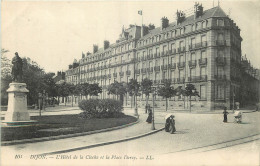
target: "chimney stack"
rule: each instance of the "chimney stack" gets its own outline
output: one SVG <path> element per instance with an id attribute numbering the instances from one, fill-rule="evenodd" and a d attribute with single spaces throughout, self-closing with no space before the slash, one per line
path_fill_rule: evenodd
<path id="1" fill-rule="evenodd" d="M 93 54 L 97 52 L 98 50 L 98 45 L 93 45 Z"/>
<path id="2" fill-rule="evenodd" d="M 105 40 L 104 43 L 104 50 L 108 48 L 109 48 L 110 42 L 107 40 Z"/>
<path id="3" fill-rule="evenodd" d="M 185 20 L 185 13 L 182 11 L 178 11 L 178 9 L 176 14 L 177 16 L 177 25 L 181 23 Z"/>
<path id="4" fill-rule="evenodd" d="M 203 9 L 202 4 L 200 4 L 196 2 L 195 1 L 194 10 L 194 19 L 195 19 L 203 15 Z"/>
<path id="5" fill-rule="evenodd" d="M 161 20 L 161 30 L 162 30 L 168 27 L 169 25 L 169 21 L 167 17 L 163 17 Z"/>
<path id="6" fill-rule="evenodd" d="M 85 55 L 82 51 L 82 58 L 85 58 Z"/>
<path id="7" fill-rule="evenodd" d="M 149 24 L 148 26 L 148 30 L 152 30 L 156 28 L 155 27 L 154 24 Z"/>
<path id="8" fill-rule="evenodd" d="M 87 56 L 92 54 L 89 52 L 86 53 Z"/>

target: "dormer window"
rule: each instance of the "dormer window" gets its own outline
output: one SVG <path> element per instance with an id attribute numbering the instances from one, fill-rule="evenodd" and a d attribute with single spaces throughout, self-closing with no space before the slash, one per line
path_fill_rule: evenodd
<path id="1" fill-rule="evenodd" d="M 217 21 L 217 25 L 220 26 L 224 26 L 224 20 L 222 19 L 218 19 Z"/>
<path id="2" fill-rule="evenodd" d="M 175 35 L 175 31 L 172 31 L 171 33 L 171 37 L 174 37 Z"/>
<path id="3" fill-rule="evenodd" d="M 202 28 L 206 28 L 207 26 L 207 21 L 203 21 L 202 24 Z"/>

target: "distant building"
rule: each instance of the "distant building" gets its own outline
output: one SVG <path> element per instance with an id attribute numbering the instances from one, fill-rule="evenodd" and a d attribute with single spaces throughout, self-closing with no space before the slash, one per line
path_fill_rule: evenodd
<path id="1" fill-rule="evenodd" d="M 93 45 L 93 53 L 82 54 L 82 59 L 79 60 L 79 66 L 71 67 L 66 72 L 66 81 L 73 83 L 98 83 L 103 89 L 103 93 L 98 97 L 103 98 L 111 97 L 106 92 L 106 87 L 115 81 L 127 82 L 131 79 L 137 79 L 139 83 L 145 78 L 151 79 L 155 86 L 160 85 L 165 78 L 171 81 L 174 88 L 181 86 L 184 88 L 187 83 L 194 84 L 201 97 L 192 97 L 193 103 L 193 107 L 200 109 L 216 109 L 226 107 L 231 108 L 234 101 L 239 102 L 241 98 L 242 76 L 247 76 L 251 81 L 248 87 L 248 92 L 252 93 L 258 96 L 259 92 L 259 88 L 255 89 L 255 85 L 259 84 L 259 80 L 251 74 L 251 68 L 246 67 L 242 67 L 245 62 L 241 58 L 241 43 L 240 28 L 225 13 L 219 6 L 204 11 L 202 6 L 196 3 L 194 7 L 194 15 L 186 17 L 184 12 L 180 11 L 176 12 L 177 20 L 169 24 L 169 20 L 166 16 L 161 19 L 161 26 L 156 29 L 154 25 L 144 26 L 131 25 L 127 28 L 123 28 L 118 40 L 110 45 L 108 41 L 104 41 L 104 47 L 99 49 L 97 45 Z M 177 96 L 170 99 L 169 103 L 169 107 L 178 108 L 184 108 L 185 100 L 183 96 Z M 165 107 L 165 100 L 157 95 L 155 103 L 157 107 Z M 131 97 L 127 94 L 124 99 L 124 106 L 131 106 Z M 145 107 L 145 96 L 138 97 L 139 107 Z"/>
<path id="2" fill-rule="evenodd" d="M 65 72 L 65 81 L 68 83 L 73 84 L 75 85 L 81 83 L 78 81 L 80 81 L 79 77 L 80 75 L 79 64 L 75 59 L 73 63 L 74 64 L 69 65 L 69 69 Z"/>
<path id="3" fill-rule="evenodd" d="M 58 71 L 56 76 L 54 76 L 54 79 L 53 77 L 55 84 L 60 84 L 64 82 L 65 82 L 65 72 L 61 71 Z"/>

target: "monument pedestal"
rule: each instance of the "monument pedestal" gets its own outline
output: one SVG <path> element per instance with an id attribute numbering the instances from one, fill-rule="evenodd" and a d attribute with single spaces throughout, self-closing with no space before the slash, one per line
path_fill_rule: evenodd
<path id="1" fill-rule="evenodd" d="M 14 83 L 14 82 L 9 84 L 9 89 L 7 90 L 8 94 L 8 108 L 5 116 L 5 120 L 2 122 L 8 126 L 27 125 L 28 125 L 33 123 L 37 121 L 30 121 L 30 117 L 29 113 L 27 109 L 27 93 L 30 91 L 26 89 L 26 84 L 24 83 Z"/>

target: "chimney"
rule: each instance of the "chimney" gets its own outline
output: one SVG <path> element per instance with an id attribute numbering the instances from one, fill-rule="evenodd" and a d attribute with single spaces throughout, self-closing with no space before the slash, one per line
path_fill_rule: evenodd
<path id="1" fill-rule="evenodd" d="M 177 16 L 177 25 L 178 25 L 184 21 L 185 19 L 185 13 L 182 11 L 178 11 L 178 9 L 176 14 Z"/>
<path id="2" fill-rule="evenodd" d="M 202 4 L 200 4 L 196 2 L 195 1 L 194 10 L 194 19 L 195 19 L 203 15 L 203 9 Z"/>
<path id="3" fill-rule="evenodd" d="M 63 81 L 65 78 L 65 72 L 62 72 L 61 74 Z"/>
<path id="4" fill-rule="evenodd" d="M 57 76 L 60 76 L 61 74 L 61 72 L 59 70 L 57 73 Z"/>
<path id="5" fill-rule="evenodd" d="M 143 36 L 147 35 L 149 33 L 149 29 L 148 26 L 143 25 L 143 30 L 142 28 L 143 32 Z"/>
<path id="6" fill-rule="evenodd" d="M 69 65 L 69 69 L 73 68 L 72 67 L 72 65 Z"/>
<path id="7" fill-rule="evenodd" d="M 154 24 L 149 24 L 148 26 L 148 30 L 152 30 L 156 28 L 155 27 Z"/>
<path id="8" fill-rule="evenodd" d="M 104 43 L 104 50 L 108 48 L 109 48 L 110 42 L 107 40 L 105 40 Z"/>
<path id="9" fill-rule="evenodd" d="M 85 58 L 85 55 L 82 51 L 82 58 Z"/>
<path id="10" fill-rule="evenodd" d="M 93 45 L 93 54 L 97 52 L 98 50 L 98 45 Z"/>
<path id="11" fill-rule="evenodd" d="M 163 17 L 161 20 L 161 30 L 162 30 L 168 27 L 169 25 L 169 21 L 167 17 Z"/>
<path id="12" fill-rule="evenodd" d="M 87 56 L 92 54 L 89 52 L 86 53 Z"/>

